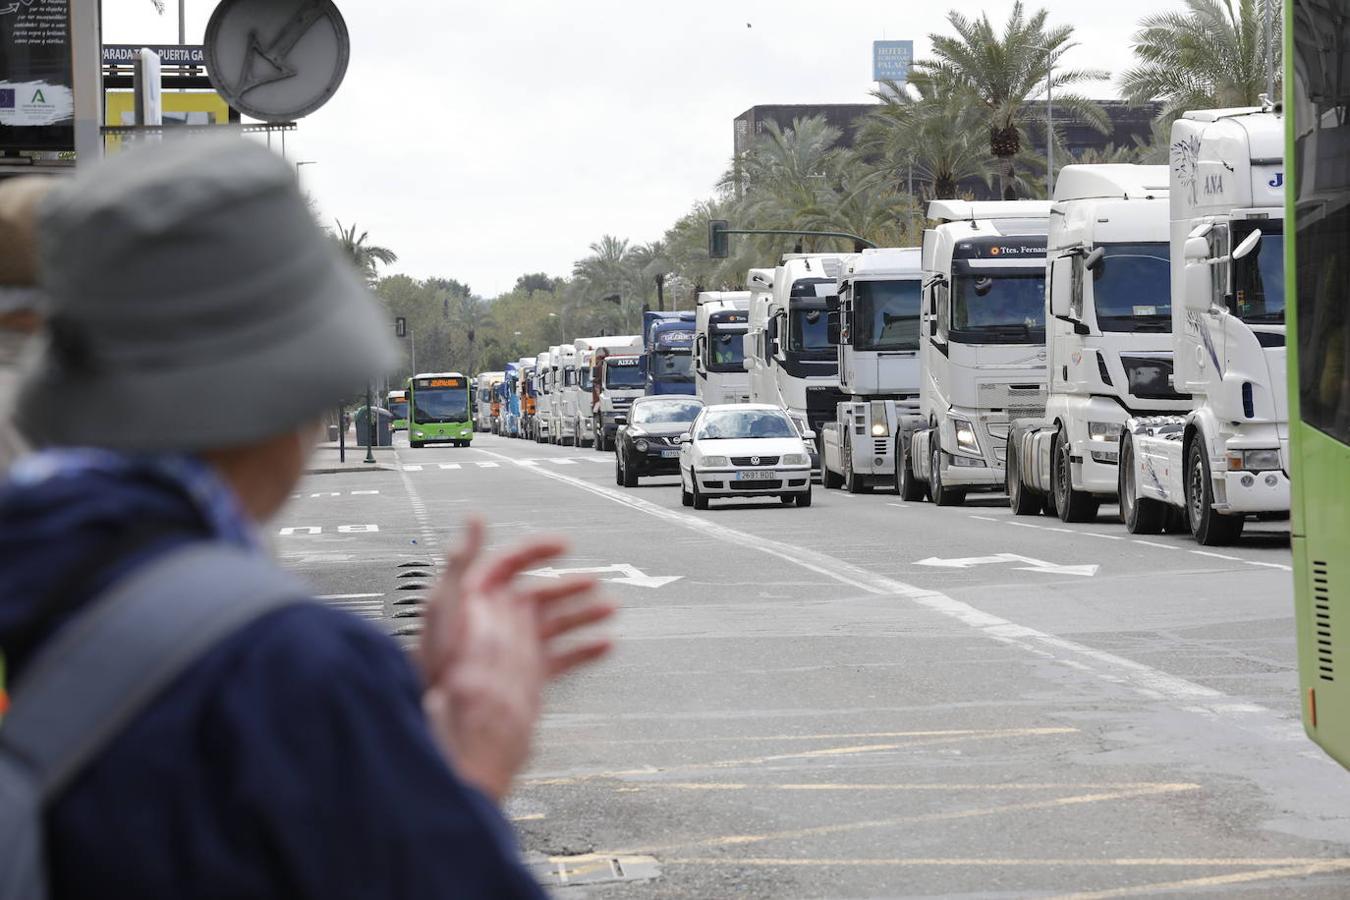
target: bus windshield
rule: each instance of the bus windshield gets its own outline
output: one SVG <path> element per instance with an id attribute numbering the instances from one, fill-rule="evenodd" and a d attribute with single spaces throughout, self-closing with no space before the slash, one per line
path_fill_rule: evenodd
<path id="1" fill-rule="evenodd" d="M 975 270 L 955 273 L 952 290 L 950 336 L 951 340 L 964 343 L 1008 344 L 1043 343 L 1045 336 L 1045 318 L 1044 271 L 1039 269 L 1013 270 L 1004 269 L 1000 271 Z"/>
<path id="2" fill-rule="evenodd" d="M 1235 312 L 1244 322 L 1255 324 L 1284 324 L 1285 317 L 1284 245 L 1282 223 L 1277 220 L 1263 220 L 1255 223 L 1234 223 L 1232 242 L 1234 248 L 1258 226 L 1262 232 L 1262 237 L 1256 249 L 1233 264 Z"/>
<path id="3" fill-rule="evenodd" d="M 394 419 L 405 419 L 407 415 L 408 405 L 406 400 L 399 399 L 395 400 L 390 400 L 388 404 L 389 411 L 392 415 Z"/>
<path id="4" fill-rule="evenodd" d="M 853 348 L 865 351 L 893 351 L 918 350 L 919 320 L 921 305 L 921 282 L 915 279 L 892 281 L 861 281 L 853 284 L 855 325 L 853 336 Z"/>
<path id="5" fill-rule="evenodd" d="M 1103 259 L 1092 273 L 1092 295 L 1099 328 L 1105 332 L 1168 332 L 1171 328 L 1169 244 L 1163 242 L 1115 243 L 1100 245 L 1104 253 Z"/>
<path id="6" fill-rule="evenodd" d="M 417 423 L 438 423 L 461 422 L 469 420 L 468 401 L 468 393 L 465 387 L 424 387 L 419 385 L 414 388 L 412 416 L 412 420 Z"/>

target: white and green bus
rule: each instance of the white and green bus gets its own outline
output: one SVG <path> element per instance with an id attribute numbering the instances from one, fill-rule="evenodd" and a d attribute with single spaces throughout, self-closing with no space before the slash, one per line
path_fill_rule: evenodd
<path id="1" fill-rule="evenodd" d="M 429 443 L 448 443 L 458 447 L 468 447 L 473 437 L 473 421 L 471 413 L 468 378 L 460 372 L 415 374 L 409 381 L 408 394 L 408 419 L 409 441 L 412 448 L 420 448 Z"/>
<path id="2" fill-rule="evenodd" d="M 386 394 L 386 407 L 392 416 L 391 427 L 392 431 L 407 430 L 408 426 L 408 409 L 407 390 L 392 390 Z"/>

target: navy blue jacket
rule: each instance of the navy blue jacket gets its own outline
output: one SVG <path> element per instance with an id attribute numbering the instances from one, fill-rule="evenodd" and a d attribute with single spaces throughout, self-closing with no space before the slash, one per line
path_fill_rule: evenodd
<path id="1" fill-rule="evenodd" d="M 422 715 L 419 678 L 398 646 L 358 618 L 315 604 L 283 609 L 253 622 L 198 661 L 94 761 L 48 811 L 46 826 L 52 895 L 55 900 L 82 898 L 414 898 L 542 897 L 543 893 L 520 863 L 511 828 L 490 800 L 457 778 L 441 757 Z M 155 553 L 208 530 L 180 488 L 147 476 L 132 478 L 88 474 L 0 492 L 0 641 L 11 685 L 44 637 L 22 640 L 54 584 L 134 524 L 173 529 L 90 585 L 89 595 Z"/>

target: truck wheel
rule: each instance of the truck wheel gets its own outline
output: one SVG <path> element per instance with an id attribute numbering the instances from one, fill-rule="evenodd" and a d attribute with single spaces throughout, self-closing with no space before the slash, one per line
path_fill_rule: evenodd
<path id="1" fill-rule="evenodd" d="M 1222 515 L 1214 510 L 1210 467 L 1203 448 L 1204 444 L 1203 438 L 1197 437 L 1192 443 L 1187 453 L 1186 476 L 1186 500 L 1190 530 L 1199 544 L 1206 546 L 1221 546 L 1235 543 L 1243 532 L 1244 517 Z"/>
<path id="2" fill-rule="evenodd" d="M 807 491 L 796 495 L 795 501 L 798 508 L 804 508 L 812 506 L 812 492 L 809 486 Z"/>
<path id="3" fill-rule="evenodd" d="M 850 439 L 845 439 L 842 450 L 844 474 L 842 478 L 845 490 L 852 494 L 866 493 L 870 492 L 870 487 L 864 478 L 855 473 L 853 463 L 853 453 Z"/>
<path id="4" fill-rule="evenodd" d="M 1022 482 L 1019 462 L 1015 447 L 1015 435 L 1010 435 L 1007 443 L 1005 469 L 1005 485 L 1011 511 L 1018 516 L 1029 516 L 1039 514 L 1044 506 L 1043 499 L 1031 493 Z"/>
<path id="5" fill-rule="evenodd" d="M 1154 499 L 1141 496 L 1137 489 L 1133 444 L 1131 436 L 1127 434 L 1122 440 L 1119 454 L 1118 493 L 1120 516 L 1128 531 L 1133 534 L 1157 534 L 1161 532 L 1169 512 L 1168 505 Z"/>
<path id="6" fill-rule="evenodd" d="M 410 447 L 414 449 L 420 449 L 424 447 L 424 442 L 418 441 L 410 441 Z"/>
<path id="7" fill-rule="evenodd" d="M 935 442 L 931 455 L 930 489 L 932 500 L 936 506 L 959 506 L 964 504 L 965 498 L 965 490 L 945 488 L 941 482 L 941 453 L 940 446 Z"/>
<path id="8" fill-rule="evenodd" d="M 897 437 L 897 443 L 895 455 L 896 474 L 895 479 L 897 493 L 902 500 L 909 502 L 921 502 L 925 497 L 924 485 L 920 483 L 914 474 L 910 455 L 911 451 L 911 443 L 902 437 Z"/>
<path id="9" fill-rule="evenodd" d="M 1060 520 L 1067 523 L 1095 522 L 1100 502 L 1089 494 L 1073 489 L 1072 482 L 1070 453 L 1071 449 L 1069 443 L 1063 439 L 1062 429 L 1055 437 L 1052 450 L 1052 484 L 1055 496 L 1055 504 Z"/>

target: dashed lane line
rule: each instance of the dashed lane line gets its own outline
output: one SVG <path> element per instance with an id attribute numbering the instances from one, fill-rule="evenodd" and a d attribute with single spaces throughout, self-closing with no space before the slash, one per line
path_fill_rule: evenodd
<path id="1" fill-rule="evenodd" d="M 763 553 L 869 594 L 902 598 L 956 621 L 989 638 L 1090 675 L 1108 683 L 1123 686 L 1149 700 L 1165 700 L 1189 712 L 1211 719 L 1222 719 L 1264 739 L 1282 744 L 1302 740 L 1302 726 L 1258 704 L 1240 703 L 1223 692 L 1106 651 L 1100 650 L 997 616 L 935 590 L 923 588 L 886 577 L 815 550 L 736 530 L 705 518 L 669 509 L 625 492 L 556 471 L 538 468 L 532 470 L 540 475 L 589 492 L 632 509 L 730 544 Z M 510 458 L 487 451 L 479 451 L 505 460 Z"/>
<path id="2" fill-rule="evenodd" d="M 1183 548 L 1161 543 L 1135 538 L 1130 541 L 1136 544 L 1173 551 L 1177 551 Z"/>
<path id="3" fill-rule="evenodd" d="M 1245 560 L 1239 557 L 1201 550 L 1190 550 L 1191 553 L 1198 555 L 1225 560 L 1230 561 L 1235 561 L 1244 562 Z"/>

